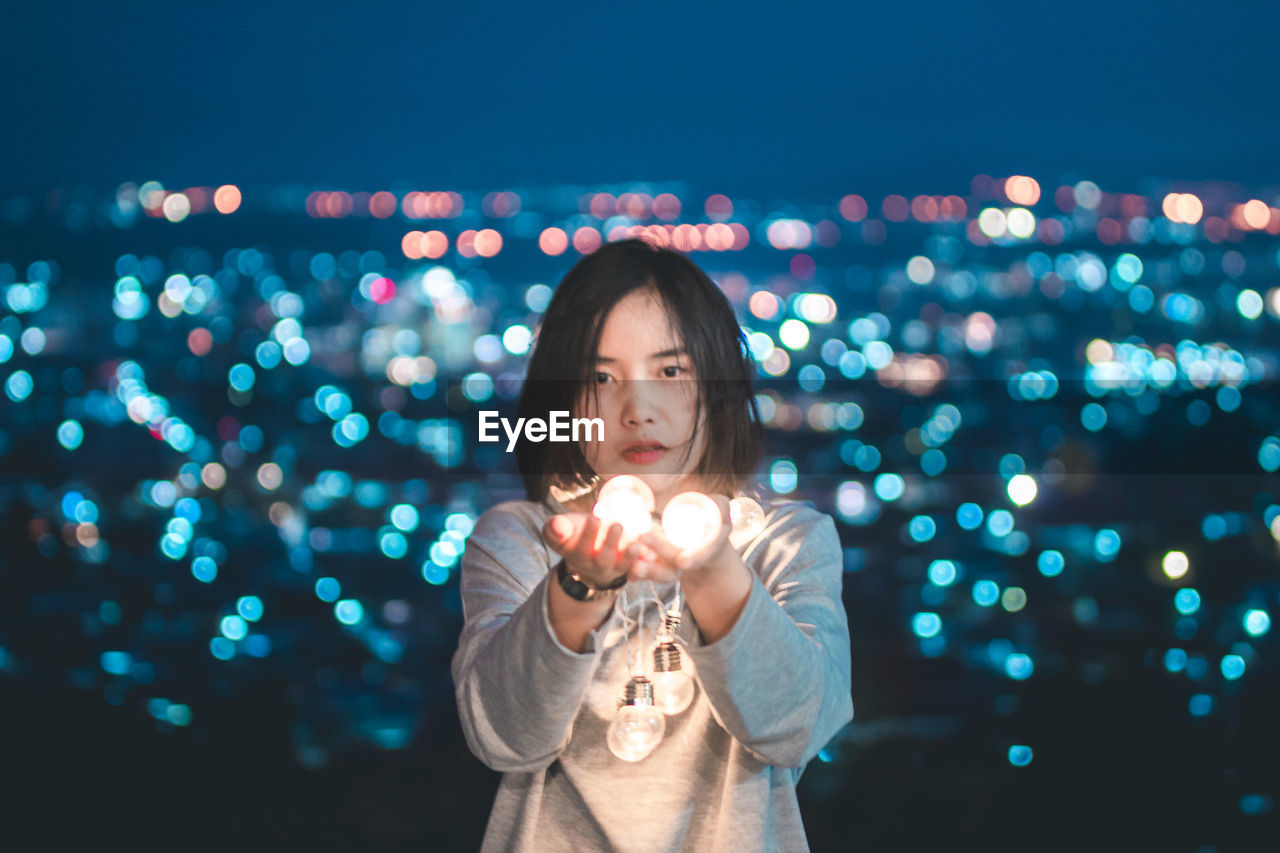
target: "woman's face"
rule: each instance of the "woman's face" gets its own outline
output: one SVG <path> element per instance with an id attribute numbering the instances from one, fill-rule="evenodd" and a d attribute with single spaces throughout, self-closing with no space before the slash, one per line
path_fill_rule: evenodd
<path id="1" fill-rule="evenodd" d="M 641 477 L 654 492 L 659 512 L 670 496 L 701 486 L 691 472 L 700 460 L 705 444 L 705 430 L 699 428 L 697 441 L 691 444 L 697 405 L 698 384 L 692 361 L 657 296 L 649 290 L 633 292 L 616 304 L 606 318 L 593 371 L 596 400 L 589 392 L 580 397 L 577 416 L 600 417 L 604 424 L 604 441 L 581 443 L 587 462 L 603 480 L 623 473 Z"/>

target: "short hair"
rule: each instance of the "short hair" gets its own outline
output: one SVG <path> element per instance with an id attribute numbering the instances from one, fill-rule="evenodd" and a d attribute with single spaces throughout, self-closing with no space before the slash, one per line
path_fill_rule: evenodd
<path id="1" fill-rule="evenodd" d="M 704 425 L 710 436 L 693 471 L 714 491 L 734 495 L 755 472 L 763 451 L 763 433 L 752 387 L 753 363 L 745 336 L 727 299 L 702 269 L 681 253 L 641 239 L 627 239 L 607 244 L 577 262 L 557 286 L 540 325 L 519 400 L 517 417 L 546 419 L 551 411 L 571 411 L 583 391 L 594 386 L 594 366 L 605 321 L 612 309 L 629 294 L 648 290 L 656 296 L 681 338 L 695 371 L 698 390 L 693 439 Z M 514 451 L 529 500 L 543 501 L 553 487 L 582 492 L 591 486 L 596 476 L 577 442 L 533 442 L 519 440 Z"/>

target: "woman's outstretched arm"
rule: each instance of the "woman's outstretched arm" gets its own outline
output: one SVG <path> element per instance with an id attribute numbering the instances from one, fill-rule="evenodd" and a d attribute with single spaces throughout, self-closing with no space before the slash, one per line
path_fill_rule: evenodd
<path id="1" fill-rule="evenodd" d="M 719 721 L 736 739 L 770 764 L 797 768 L 807 763 L 852 716 L 850 645 L 848 625 L 842 601 L 843 554 L 832 519 L 807 508 L 799 507 L 774 521 L 762 535 L 763 563 L 758 576 L 732 550 L 730 562 L 685 573 L 682 582 L 690 611 L 700 628 L 705 614 L 711 631 L 691 630 L 684 634 L 701 683 Z M 696 577 L 704 569 L 712 569 L 704 577 Z"/>
<path id="2" fill-rule="evenodd" d="M 574 719 L 593 676 L 602 646 L 598 628 L 591 630 L 581 618 L 568 628 L 583 639 L 579 648 L 565 647 L 553 626 L 549 609 L 551 594 L 564 595 L 547 571 L 548 561 L 553 559 L 532 516 L 517 502 L 497 505 L 480 517 L 467 543 L 460 572 L 464 626 L 452 665 L 459 716 L 469 748 L 490 768 L 504 772 L 527 772 L 547 767 L 568 743 Z M 612 602 L 604 601 L 598 620 L 606 623 Z M 573 611 L 589 621 L 596 616 Z M 584 602 L 559 602 L 584 607 Z"/>

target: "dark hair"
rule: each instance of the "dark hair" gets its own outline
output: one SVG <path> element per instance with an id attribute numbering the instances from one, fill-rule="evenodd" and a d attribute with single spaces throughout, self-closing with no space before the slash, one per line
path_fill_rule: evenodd
<path id="1" fill-rule="evenodd" d="M 680 335 L 693 366 L 699 387 L 693 437 L 703 425 L 715 439 L 705 443 L 703 453 L 694 470 L 713 491 L 733 495 L 754 472 L 762 454 L 763 437 L 751 382 L 753 365 L 746 340 L 726 296 L 695 263 L 680 253 L 638 238 L 609 243 L 578 261 L 557 286 L 540 326 L 519 400 L 517 417 L 546 419 L 550 411 L 571 411 L 583 390 L 594 387 L 594 366 L 606 316 L 623 298 L 636 291 L 653 291 Z M 578 491 L 590 486 L 595 475 L 577 442 L 531 442 L 520 439 L 515 447 L 516 458 L 529 500 L 541 501 L 553 486 Z"/>

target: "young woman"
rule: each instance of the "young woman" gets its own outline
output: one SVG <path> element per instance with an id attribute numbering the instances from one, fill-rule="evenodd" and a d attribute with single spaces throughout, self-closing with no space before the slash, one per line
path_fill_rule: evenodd
<path id="1" fill-rule="evenodd" d="M 636 239 L 606 245 L 577 263 L 556 289 L 538 334 L 517 414 L 544 418 L 554 410 L 603 420 L 603 435 L 574 443 L 520 442 L 515 450 L 529 500 L 502 503 L 482 514 L 468 540 L 460 571 L 465 624 L 452 667 L 462 728 L 471 749 L 487 766 L 504 773 L 484 838 L 483 850 L 806 850 L 795 787 L 805 765 L 852 716 L 849 632 L 841 598 L 842 552 L 832 519 L 800 503 L 770 503 L 756 525 L 731 525 L 729 508 L 760 462 L 761 438 L 751 386 L 751 362 L 730 304 L 702 270 L 681 254 Z M 626 687 L 650 650 L 666 609 L 678 607 L 681 618 L 674 638 L 697 682 L 691 705 L 666 719 L 661 741 L 640 760 L 618 758 L 606 742 Z M 659 516 L 672 496 L 692 489 L 713 496 L 722 512 L 720 531 L 700 546 L 678 549 L 656 528 L 636 538 L 591 514 L 600 485 L 624 473 L 648 484 Z"/>

